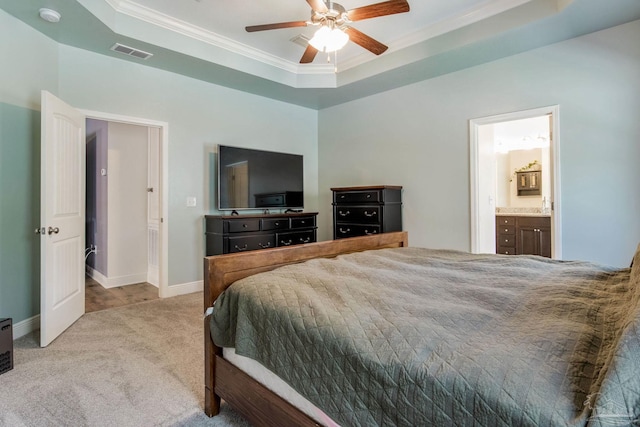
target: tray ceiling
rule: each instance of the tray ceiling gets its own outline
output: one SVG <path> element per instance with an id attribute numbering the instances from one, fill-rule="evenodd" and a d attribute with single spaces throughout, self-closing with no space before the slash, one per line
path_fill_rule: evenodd
<path id="1" fill-rule="evenodd" d="M 640 3 L 636 0 L 419 0 L 409 0 L 410 12 L 355 22 L 352 26 L 388 46 L 389 50 L 378 57 L 352 42 L 327 63 L 327 55 L 319 53 L 312 64 L 298 64 L 305 46 L 294 40 L 310 38 L 315 30 L 312 26 L 247 33 L 244 26 L 278 22 L 304 20 L 310 18 L 310 7 L 305 0 L 237 0 L 226 2 L 211 0 L 0 0 L 0 8 L 60 43 L 171 71 L 225 86 L 312 108 L 322 108 L 425 79 L 634 20 L 640 18 Z M 109 50 L 116 42 L 154 55 L 146 60 Z M 42 6 L 56 10 L 63 15 L 59 23 L 53 24 L 38 18 L 38 11 Z M 341 0 L 340 4 L 348 9 L 369 5 L 375 1 Z"/>

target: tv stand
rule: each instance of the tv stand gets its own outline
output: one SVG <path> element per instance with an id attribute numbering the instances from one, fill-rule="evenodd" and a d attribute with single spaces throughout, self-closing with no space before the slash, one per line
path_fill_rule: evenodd
<path id="1" fill-rule="evenodd" d="M 295 213 L 272 214 L 222 215 L 205 215 L 204 219 L 205 241 L 205 256 L 256 250 L 316 242 L 317 238 L 317 212 L 293 212 Z"/>

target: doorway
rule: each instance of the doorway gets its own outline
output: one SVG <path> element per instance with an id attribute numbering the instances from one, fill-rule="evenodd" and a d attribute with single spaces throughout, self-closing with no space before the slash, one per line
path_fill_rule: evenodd
<path id="1" fill-rule="evenodd" d="M 107 124 L 101 129 L 111 129 L 111 136 L 115 135 L 119 142 L 109 145 L 109 154 L 105 143 L 102 147 L 104 159 L 110 162 L 94 166 L 94 179 L 119 177 L 115 180 L 101 180 L 103 185 L 100 203 L 109 207 L 111 228 L 100 223 L 108 220 L 104 214 L 101 219 L 87 206 L 85 255 L 89 259 L 100 253 L 100 242 L 104 250 L 95 260 L 99 269 L 97 276 L 86 281 L 86 289 L 93 287 L 94 296 L 93 307 L 89 307 L 89 295 L 87 295 L 87 311 L 129 304 L 155 298 L 167 298 L 168 252 L 164 239 L 167 234 L 168 223 L 166 219 L 168 179 L 166 175 L 168 140 L 167 124 L 163 122 L 91 111 L 84 111 L 87 121 L 101 122 Z M 127 192 L 126 197 L 117 197 L 117 207 L 108 199 L 114 195 L 109 192 L 108 185 L 113 185 L 111 193 Z M 119 254 L 133 243 L 136 248 L 136 255 L 130 255 L 125 259 Z M 103 232 L 96 246 L 95 227 L 107 228 L 108 233 Z M 131 229 L 133 222 L 127 213 L 135 206 L 136 215 L 135 228 Z M 90 172 L 91 165 L 87 164 L 87 187 L 91 184 Z M 87 126 L 87 141 L 94 137 Z M 133 191 L 128 190 L 134 179 L 136 183 Z M 135 257 L 138 268 L 131 267 Z M 122 174 L 126 167 L 132 174 Z M 109 244 L 111 239 L 119 244 Z M 126 166 L 123 157 L 128 157 Z"/>
<path id="2" fill-rule="evenodd" d="M 551 257 L 557 259 L 561 259 L 562 249 L 561 245 L 559 143 L 559 106 L 551 106 L 470 120 L 470 132 L 471 224 L 471 251 L 475 253 L 496 253 L 496 213 L 515 212 L 521 213 L 532 212 L 549 215 L 551 219 Z M 540 177 L 541 185 L 538 192 L 518 190 L 517 170 L 524 171 L 537 171 Z"/>
<path id="3" fill-rule="evenodd" d="M 87 276 L 85 283 L 85 311 L 90 312 L 158 298 L 158 235 L 160 216 L 159 194 L 161 189 L 159 182 L 159 162 L 161 158 L 158 129 L 153 127 L 87 118 L 86 123 L 86 174 L 85 259 Z"/>

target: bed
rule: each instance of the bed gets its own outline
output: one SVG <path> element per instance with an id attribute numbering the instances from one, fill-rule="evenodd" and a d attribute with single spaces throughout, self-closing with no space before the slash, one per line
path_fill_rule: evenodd
<path id="1" fill-rule="evenodd" d="M 533 256 L 480 255 L 409 247 L 406 233 L 401 232 L 205 258 L 205 309 L 215 305 L 212 315 L 205 317 L 205 411 L 210 417 L 218 412 L 221 398 L 255 425 L 416 425 L 640 425 L 640 246 L 631 269 L 617 269 L 584 262 L 556 261 Z M 244 358 L 255 361 L 314 405 L 315 409 L 300 409 L 256 379 L 227 358 L 229 348 Z"/>

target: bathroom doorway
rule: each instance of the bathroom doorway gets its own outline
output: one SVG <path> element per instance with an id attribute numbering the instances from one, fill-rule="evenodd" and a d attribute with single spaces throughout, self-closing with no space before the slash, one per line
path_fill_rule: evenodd
<path id="1" fill-rule="evenodd" d="M 550 218 L 550 230 L 551 258 L 560 259 L 561 255 L 559 143 L 559 112 L 558 106 L 535 109 L 470 120 L 471 178 L 471 250 L 475 253 L 496 253 L 496 215 L 512 215 Z"/>

